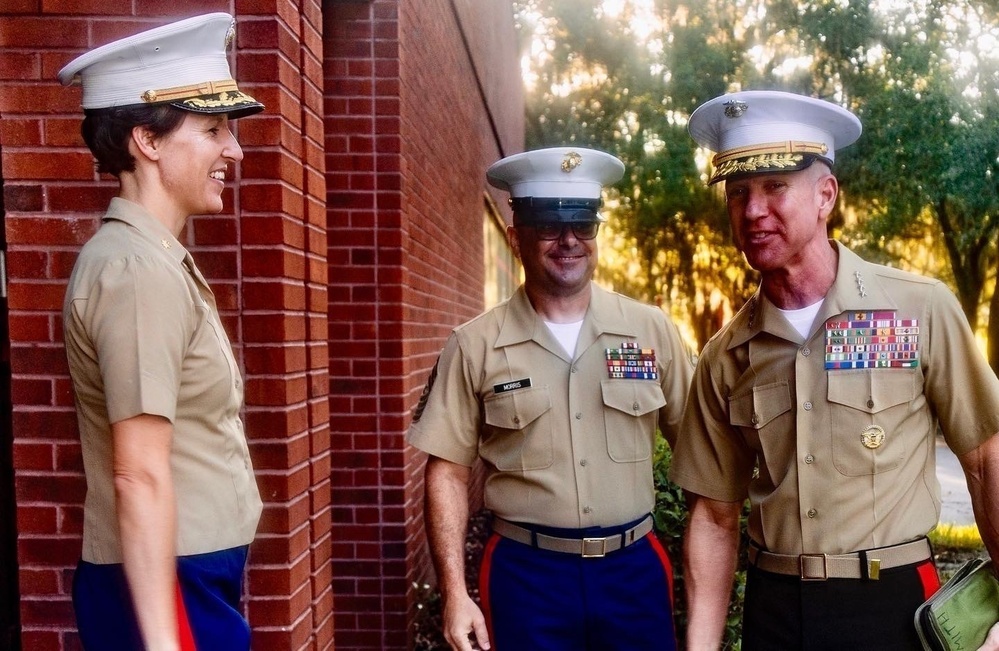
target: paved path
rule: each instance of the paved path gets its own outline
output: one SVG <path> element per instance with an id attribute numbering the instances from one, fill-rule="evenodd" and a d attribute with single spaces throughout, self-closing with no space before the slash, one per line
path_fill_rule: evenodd
<path id="1" fill-rule="evenodd" d="M 941 487 L 942 507 L 940 521 L 944 523 L 965 525 L 974 523 L 974 518 L 967 489 L 966 479 L 957 459 L 943 441 L 942 437 L 937 437 L 936 449 L 937 457 L 937 474 Z"/>

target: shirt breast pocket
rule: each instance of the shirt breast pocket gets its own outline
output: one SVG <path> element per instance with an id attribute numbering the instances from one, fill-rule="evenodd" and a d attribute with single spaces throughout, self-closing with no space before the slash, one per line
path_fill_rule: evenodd
<path id="1" fill-rule="evenodd" d="M 554 463 L 552 403 L 548 387 L 538 387 L 499 394 L 486 399 L 483 403 L 485 428 L 480 444 L 480 456 L 501 471 L 517 471 L 538 470 L 550 467 Z"/>
<path id="2" fill-rule="evenodd" d="M 898 467 L 905 460 L 908 436 L 919 436 L 927 427 L 916 427 L 912 421 L 914 401 L 919 397 L 921 389 L 917 369 L 866 369 L 853 371 L 832 371 L 828 373 L 828 400 L 831 404 L 829 428 L 834 464 L 838 472 L 846 476 L 872 475 Z"/>
<path id="3" fill-rule="evenodd" d="M 604 413 L 608 455 L 613 461 L 621 463 L 633 463 L 651 458 L 658 418 L 658 410 L 667 404 L 660 384 L 651 381 L 612 379 L 602 381 L 601 387 L 604 406 Z"/>
<path id="4" fill-rule="evenodd" d="M 778 478 L 783 476 L 794 452 L 794 446 L 788 444 L 788 434 L 794 430 L 793 415 L 789 386 L 786 381 L 753 386 L 751 390 L 731 396 L 729 400 L 729 417 L 731 426 L 741 432 L 749 445 L 755 449 L 762 450 L 763 460 L 771 476 Z"/>

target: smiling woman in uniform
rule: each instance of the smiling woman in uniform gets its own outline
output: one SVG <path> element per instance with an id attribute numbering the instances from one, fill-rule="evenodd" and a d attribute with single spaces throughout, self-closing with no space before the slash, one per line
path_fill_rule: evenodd
<path id="1" fill-rule="evenodd" d="M 81 250 L 63 303 L 65 343 L 75 394 L 87 486 L 82 557 L 74 577 L 73 598 L 81 640 L 86 649 L 161 650 L 187 649 L 248 650 L 249 628 L 240 606 L 243 569 L 262 509 L 240 416 L 243 395 L 240 373 L 218 313 L 213 293 L 180 239 L 190 215 L 221 212 L 225 176 L 244 156 L 230 129 L 230 120 L 261 111 L 264 106 L 239 90 L 229 71 L 227 55 L 235 34 L 235 22 L 229 14 L 215 13 L 183 20 L 116 41 L 78 57 L 59 72 L 61 82 L 82 84 L 83 136 L 101 171 L 115 176 L 121 185 L 96 234 Z"/>

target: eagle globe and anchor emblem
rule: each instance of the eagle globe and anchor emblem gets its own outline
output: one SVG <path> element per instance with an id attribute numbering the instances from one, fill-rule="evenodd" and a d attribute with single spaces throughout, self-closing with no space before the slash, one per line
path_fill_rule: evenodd
<path id="1" fill-rule="evenodd" d="M 878 425 L 870 425 L 861 432 L 861 441 L 865 448 L 873 450 L 882 446 L 885 440 L 886 434 L 884 428 Z"/>

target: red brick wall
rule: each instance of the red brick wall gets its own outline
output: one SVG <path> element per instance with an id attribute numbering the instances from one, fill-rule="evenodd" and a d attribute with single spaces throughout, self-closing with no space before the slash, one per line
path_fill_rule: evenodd
<path id="1" fill-rule="evenodd" d="M 401 140 L 398 102 L 399 80 L 397 1 L 391 0 L 328 3 L 325 15 L 326 139 L 329 238 L 330 320 L 330 394 L 333 495 L 333 542 L 336 641 L 339 649 L 405 648 L 405 531 L 401 521 L 402 492 L 400 446 L 390 435 L 402 429 L 397 346 L 402 335 L 398 315 L 401 292 L 401 242 L 399 230 L 401 193 Z"/>
<path id="2" fill-rule="evenodd" d="M 249 617 L 254 629 L 254 649 L 324 649 L 332 647 L 333 619 L 328 381 L 325 168 L 323 145 L 322 11 L 319 1 L 265 2 L 236 2 L 240 23 L 237 75 L 269 106 L 265 119 L 250 118 L 239 134 L 243 142 L 257 150 L 245 155 L 240 193 L 242 280 L 242 339 L 247 380 L 246 419 L 265 510 L 251 553 L 251 565 L 248 575 Z"/>
<path id="3" fill-rule="evenodd" d="M 479 313 L 483 304 L 482 222 L 484 211 L 484 170 L 495 159 L 523 148 L 523 122 L 520 79 L 511 3 L 505 0 L 374 0 L 327 4 L 326 29 L 327 166 L 329 194 L 331 407 L 334 496 L 334 552 L 337 644 L 340 648 L 406 649 L 414 595 L 410 584 L 430 578 L 421 519 L 423 458 L 403 443 L 411 412 L 449 328 Z"/>
<path id="4" fill-rule="evenodd" d="M 84 50 L 141 29 L 206 11 L 226 11 L 239 15 L 235 72 L 243 88 L 267 104 L 268 112 L 236 124 L 246 157 L 225 197 L 225 214 L 192 219 L 185 237 L 200 267 L 212 282 L 226 325 L 245 369 L 247 430 L 266 507 L 258 539 L 251 548 L 247 606 L 260 649 L 330 648 L 332 629 L 328 390 L 326 226 L 322 112 L 322 19 L 318 1 L 270 2 L 263 0 L 139 0 L 129 3 L 76 0 L 5 0 L 0 26 L 0 142 L 5 193 L 14 414 L 14 466 L 23 649 L 78 649 L 69 594 L 72 568 L 79 555 L 83 483 L 70 385 L 61 345 L 61 305 L 65 283 L 79 247 L 91 235 L 116 185 L 109 177 L 98 178 L 79 134 L 79 91 L 60 87 L 54 80 L 59 67 Z"/>
<path id="5" fill-rule="evenodd" d="M 409 647 L 413 581 L 430 578 L 420 515 L 423 459 L 403 444 L 411 411 L 448 329 L 482 308 L 484 170 L 493 160 L 522 148 L 523 117 L 512 12 L 508 0 L 135 0 L 125 3 L 88 0 L 5 0 L 0 25 L 0 167 L 4 182 L 13 378 L 15 495 L 17 528 L 22 648 L 42 651 L 78 648 L 69 594 L 72 569 L 79 554 L 84 486 L 71 390 L 61 342 L 61 301 L 76 252 L 93 232 L 117 184 L 96 174 L 79 134 L 79 90 L 61 88 L 54 77 L 62 65 L 84 50 L 146 27 L 207 11 L 227 11 L 239 17 L 234 71 L 243 88 L 266 103 L 268 111 L 235 124 L 246 155 L 225 195 L 225 214 L 193 218 L 184 238 L 211 282 L 246 376 L 246 425 L 265 509 L 247 573 L 247 607 L 258 649 L 327 649 L 348 649 Z"/>

